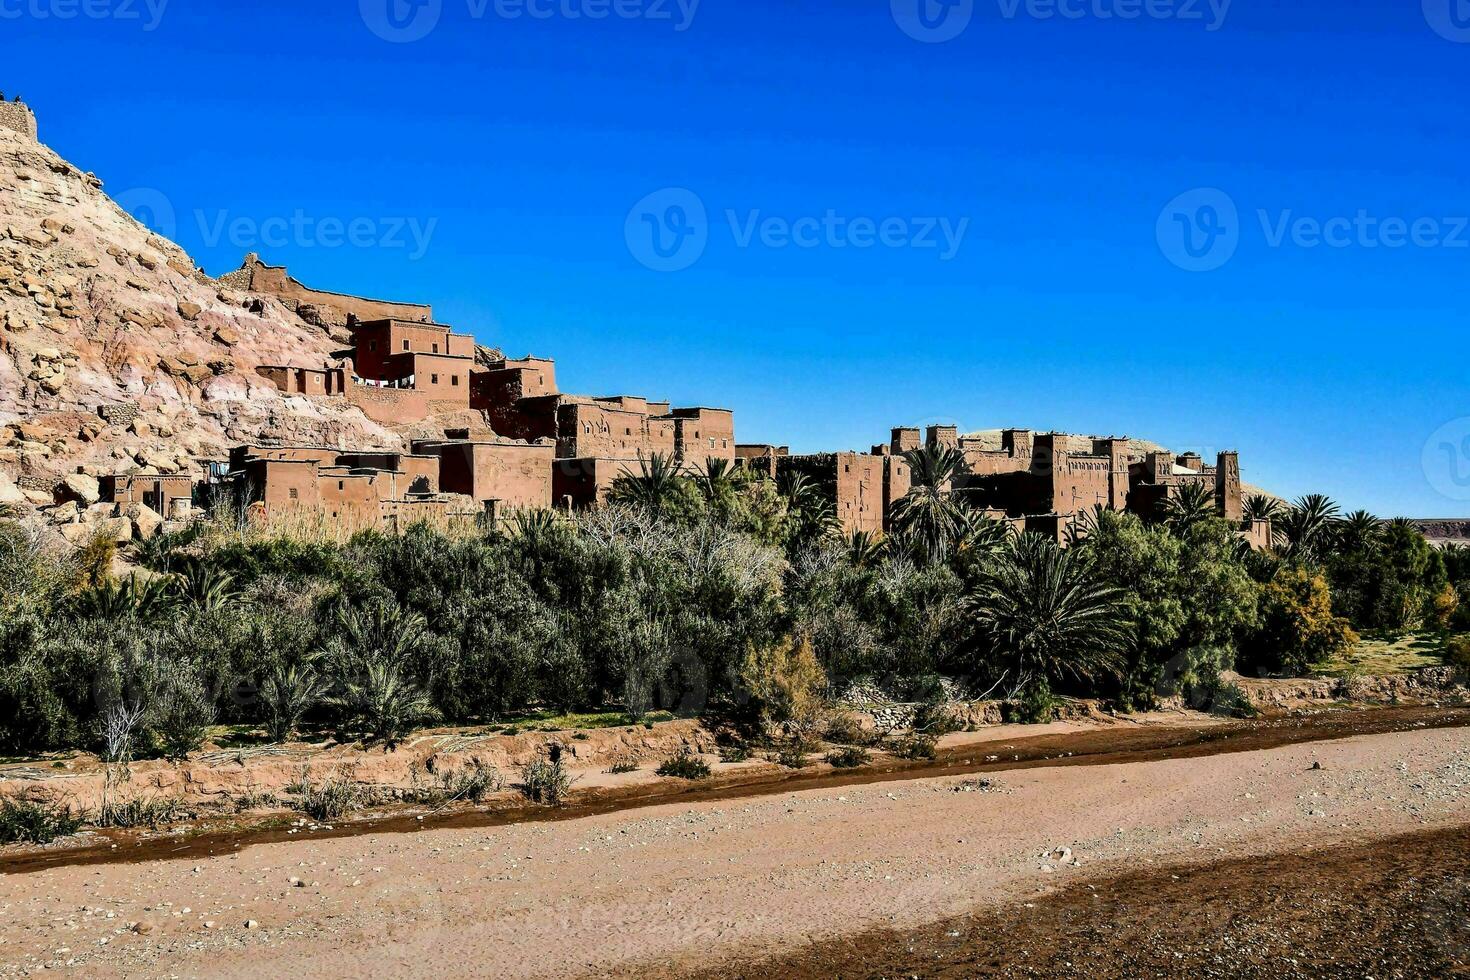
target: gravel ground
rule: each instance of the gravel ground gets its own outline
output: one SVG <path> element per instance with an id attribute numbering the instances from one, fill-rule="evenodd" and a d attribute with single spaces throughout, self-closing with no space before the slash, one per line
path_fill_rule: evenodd
<path id="1" fill-rule="evenodd" d="M 1097 885 L 1126 873 L 1381 840 L 1424 829 L 1470 825 L 1470 742 L 1462 728 L 1386 734 L 1181 760 L 1035 769 L 802 791 L 744 800 L 663 806 L 560 822 L 313 840 L 307 830 L 292 840 L 180 861 L 65 867 L 7 876 L 0 897 L 0 975 L 29 975 L 44 969 L 94 976 L 643 976 L 739 965 L 882 929 L 915 930 L 960 916 L 1042 900 L 1071 886 Z"/>

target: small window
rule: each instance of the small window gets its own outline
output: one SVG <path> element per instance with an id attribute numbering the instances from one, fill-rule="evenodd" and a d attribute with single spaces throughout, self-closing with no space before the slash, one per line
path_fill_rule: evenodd
<path id="1" fill-rule="evenodd" d="M 438 355 L 439 351 L 439 347 L 438 343 L 432 343 L 432 352 Z"/>
<path id="2" fill-rule="evenodd" d="M 452 386 L 460 386 L 460 376 L 456 375 L 451 377 L 451 382 Z"/>
<path id="3" fill-rule="evenodd" d="M 406 339 L 402 342 L 403 346 L 403 350 L 408 351 L 410 348 L 410 341 Z"/>
<path id="4" fill-rule="evenodd" d="M 339 480 L 339 491 L 345 490 L 345 481 Z"/>
<path id="5" fill-rule="evenodd" d="M 439 385 L 439 376 L 436 374 L 431 374 L 431 385 Z"/>
<path id="6" fill-rule="evenodd" d="M 292 487 L 289 491 L 289 498 L 294 500 L 299 498 L 299 494 L 298 489 Z"/>

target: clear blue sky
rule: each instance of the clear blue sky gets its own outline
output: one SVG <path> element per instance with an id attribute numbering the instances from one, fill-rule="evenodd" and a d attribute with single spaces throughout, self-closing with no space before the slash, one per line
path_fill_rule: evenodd
<path id="1" fill-rule="evenodd" d="M 1470 21 L 1416 0 L 1237 0 L 1223 13 L 1198 0 L 1122 0 L 1066 0 L 1070 16 L 1046 16 L 1049 0 L 970 0 L 914 18 L 913 1 L 830 0 L 701 0 L 585 0 L 440 0 L 387 17 L 388 0 L 225 3 L 149 0 L 0 0 L 0 89 L 24 94 L 41 115 L 42 139 L 114 192 L 158 191 L 174 211 L 178 240 L 214 274 L 233 268 L 252 247 L 316 287 L 432 302 L 439 318 L 509 351 L 556 357 L 564 391 L 635 394 L 735 408 L 741 441 L 789 443 L 796 451 L 869 447 L 895 425 L 951 420 L 968 429 L 1014 425 L 1149 437 L 1178 448 L 1238 448 L 1246 479 L 1288 496 L 1316 490 L 1386 515 L 1440 516 L 1470 513 L 1467 375 L 1470 178 Z M 686 188 L 706 211 L 696 262 L 678 271 L 657 271 L 638 230 L 681 228 L 668 195 L 634 206 L 662 188 Z M 792 222 L 828 216 L 890 222 L 890 243 L 857 248 L 847 226 L 780 248 L 780 226 L 746 236 L 752 217 Z M 937 219 L 964 231 L 957 250 L 905 245 Z M 1321 245 L 1298 219 L 1353 218 L 1373 221 Z M 322 219 L 362 222 L 358 244 L 340 244 Z M 1419 223 L 1418 240 L 1397 246 L 1387 218 Z M 304 231 L 267 223 L 302 215 Z"/>

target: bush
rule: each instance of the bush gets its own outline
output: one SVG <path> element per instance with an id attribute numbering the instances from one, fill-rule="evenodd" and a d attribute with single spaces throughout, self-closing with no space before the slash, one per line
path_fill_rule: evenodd
<path id="1" fill-rule="evenodd" d="M 835 768 L 844 769 L 861 767 L 869 764 L 871 760 L 870 754 L 866 749 L 856 746 L 849 746 L 829 752 L 825 758 L 826 762 Z"/>
<path id="2" fill-rule="evenodd" d="M 172 760 L 182 760 L 202 746 L 216 718 L 215 703 L 195 671 L 182 665 L 168 664 L 162 667 L 149 695 L 148 724 L 156 736 L 165 755 Z"/>
<path id="3" fill-rule="evenodd" d="M 1445 657 L 1448 664 L 1464 670 L 1470 670 L 1470 635 L 1461 635 L 1447 639 L 1445 646 Z"/>
<path id="4" fill-rule="evenodd" d="M 922 735 L 912 735 L 899 740 L 895 745 L 893 751 L 897 757 L 907 760 L 934 760 L 937 756 L 937 742 L 934 738 Z"/>
<path id="5" fill-rule="evenodd" d="M 624 774 L 638 771 L 639 767 L 637 763 L 631 760 L 623 760 L 615 763 L 606 771 L 610 774 Z"/>
<path id="6" fill-rule="evenodd" d="M 761 726 L 768 732 L 785 731 L 802 737 L 815 728 L 825 708 L 826 677 L 815 656 L 810 642 L 804 639 L 798 642 L 789 638 L 770 646 L 751 646 L 740 669 L 740 680 L 760 718 Z"/>
<path id="7" fill-rule="evenodd" d="M 522 767 L 522 791 L 532 802 L 550 806 L 559 806 L 563 804 L 574 781 L 560 758 L 553 760 L 544 751 L 540 757 Z"/>
<path id="8" fill-rule="evenodd" d="M 795 741 L 782 745 L 769 759 L 784 767 L 792 769 L 799 769 L 807 767 L 810 763 L 808 756 L 808 746 L 800 741 Z"/>
<path id="9" fill-rule="evenodd" d="M 0 843 L 26 842 L 40 844 L 48 844 L 60 837 L 68 836 L 76 832 L 81 826 L 81 819 L 67 806 L 11 799 L 0 801 Z"/>
<path id="10" fill-rule="evenodd" d="M 831 719 L 828 723 L 824 735 L 826 741 L 839 745 L 872 745 L 873 734 L 864 728 L 859 720 L 852 714 L 842 714 Z"/>
<path id="11" fill-rule="evenodd" d="M 1041 678 L 1026 686 L 1013 702 L 1009 702 L 1005 707 L 1006 721 L 1024 724 L 1043 724 L 1055 720 L 1057 713 L 1057 702 L 1045 678 Z"/>
<path id="12" fill-rule="evenodd" d="M 725 764 L 732 764 L 741 763 L 749 760 L 752 754 L 749 746 L 743 743 L 737 743 L 732 745 L 722 746 L 719 750 L 720 761 Z"/>
<path id="13" fill-rule="evenodd" d="M 687 749 L 682 752 L 664 761 L 656 771 L 659 776 L 679 778 L 689 780 L 703 780 L 711 775 L 711 767 L 707 762 Z"/>
<path id="14" fill-rule="evenodd" d="M 187 813 L 182 801 L 176 798 L 148 798 L 134 797 L 123 801 L 108 801 L 99 809 L 95 823 L 100 828 L 128 829 L 142 827 L 156 829 L 184 818 Z"/>
<path id="15" fill-rule="evenodd" d="M 312 784 L 308 773 L 303 769 L 300 779 L 287 790 L 299 796 L 298 808 L 314 819 L 320 821 L 335 820 L 354 810 L 360 809 L 364 804 L 364 796 L 361 788 L 349 772 L 340 772 L 317 786 Z"/>
<path id="16" fill-rule="evenodd" d="M 468 766 L 433 772 L 433 781 L 424 782 L 416 765 L 412 771 L 413 787 L 403 798 L 409 802 L 436 806 L 458 801 L 480 802 L 490 794 L 500 791 L 504 786 L 504 779 L 495 767 L 476 757 L 471 759 Z"/>

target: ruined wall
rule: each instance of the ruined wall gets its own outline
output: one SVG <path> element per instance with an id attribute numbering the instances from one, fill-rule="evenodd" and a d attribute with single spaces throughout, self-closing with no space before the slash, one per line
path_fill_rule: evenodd
<path id="1" fill-rule="evenodd" d="M 733 464 L 736 453 L 733 413 L 723 409 L 691 408 L 687 409 L 675 409 L 672 413 L 675 426 L 675 455 L 682 462 L 702 469 L 707 459 L 719 459 Z"/>
<path id="2" fill-rule="evenodd" d="M 407 389 L 391 389 L 359 384 L 348 384 L 344 393 L 348 400 L 359 407 L 372 421 L 389 426 L 407 424 L 424 420 L 431 414 L 428 400 L 423 392 Z"/>
<path id="3" fill-rule="evenodd" d="M 501 503 L 500 511 L 521 508 L 549 508 L 552 504 L 552 472 L 555 448 L 549 441 L 538 445 L 485 440 L 465 441 L 415 442 L 416 453 L 437 455 L 440 488 L 443 492 L 463 495 L 479 502 L 495 500 Z"/>
<path id="4" fill-rule="evenodd" d="M 18 102 L 8 102 L 0 101 L 0 127 L 20 133 L 34 140 L 38 140 L 38 131 L 36 117 L 26 104 Z"/>
<path id="5" fill-rule="evenodd" d="M 102 486 L 104 500 L 125 506 L 136 503 L 148 507 L 163 517 L 168 515 L 171 501 L 178 499 L 192 499 L 194 483 L 192 479 L 186 476 L 139 475 L 121 475 L 104 478 Z"/>
<path id="6" fill-rule="evenodd" d="M 909 465 L 904 458 L 890 455 L 883 458 L 883 524 L 885 531 L 892 528 L 893 505 L 907 495 L 911 487 L 911 473 Z"/>
<path id="7" fill-rule="evenodd" d="M 610 407 L 596 402 L 567 402 L 558 406 L 556 430 L 557 458 L 603 458 L 624 459 L 657 454 L 672 457 L 675 453 L 675 425 L 672 419 L 651 419 L 639 413 Z"/>
<path id="8" fill-rule="evenodd" d="M 324 321 L 334 325 L 344 325 L 348 313 L 364 321 L 394 318 L 411 321 L 432 321 L 432 308 L 424 304 L 405 303 L 373 299 L 313 289 L 290 276 L 285 266 L 270 266 L 261 262 L 258 255 L 252 253 L 246 257 L 240 269 L 221 277 L 219 283 L 227 287 L 275 296 L 293 310 L 304 304 L 316 307 L 323 315 Z"/>
<path id="9" fill-rule="evenodd" d="M 1217 509 L 1226 520 L 1236 524 L 1244 520 L 1244 512 L 1238 454 L 1232 451 L 1219 453 L 1215 470 L 1215 492 Z"/>
<path id="10" fill-rule="evenodd" d="M 557 507 L 567 506 L 579 509 L 606 504 L 608 494 L 617 478 L 624 474 L 637 474 L 640 470 L 640 461 L 636 459 L 596 458 L 556 459 L 552 469 L 552 491 Z"/>

